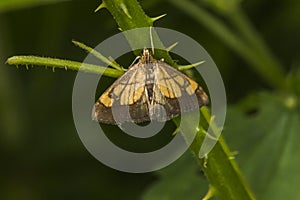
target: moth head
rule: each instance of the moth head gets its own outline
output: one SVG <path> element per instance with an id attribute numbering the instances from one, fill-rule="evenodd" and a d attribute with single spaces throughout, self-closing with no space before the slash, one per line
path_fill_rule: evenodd
<path id="1" fill-rule="evenodd" d="M 151 53 L 147 48 L 144 48 L 143 51 L 141 58 L 141 61 L 142 63 L 146 63 L 150 62 L 152 58 Z"/>
<path id="2" fill-rule="evenodd" d="M 148 49 L 146 48 L 144 48 L 143 51 L 143 56 L 148 57 L 149 57 L 150 53 Z"/>

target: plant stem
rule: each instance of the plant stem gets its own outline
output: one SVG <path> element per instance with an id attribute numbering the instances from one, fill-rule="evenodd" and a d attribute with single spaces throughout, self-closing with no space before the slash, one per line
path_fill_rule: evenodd
<path id="1" fill-rule="evenodd" d="M 154 22 L 164 16 L 164 15 L 157 17 L 152 18 L 147 16 L 139 4 L 136 0 L 103 0 L 102 7 L 107 8 L 114 18 L 117 23 L 119 27 L 122 31 L 138 28 L 147 27 L 152 27 Z M 150 43 L 150 38 L 149 31 L 144 32 L 140 32 L 133 36 L 127 38 L 129 43 L 133 48 L 137 44 L 145 45 Z M 166 62 L 175 67 L 177 67 L 177 65 L 172 59 L 166 50 L 160 49 L 156 49 L 154 57 L 155 56 L 160 58 L 164 58 L 165 62 Z M 162 43 L 155 32 L 153 32 L 153 39 L 155 42 L 156 46 L 161 47 L 165 47 Z M 138 56 L 140 55 L 140 51 L 134 51 L 135 55 Z"/>
<path id="2" fill-rule="evenodd" d="M 201 159 L 197 157 L 205 135 L 201 130 L 197 132 L 196 137 L 190 148 L 191 148 L 200 164 L 200 166 L 205 173 L 211 185 L 214 189 L 214 194 L 217 198 L 226 200 L 230 199 L 237 200 L 244 199 L 242 200 L 255 199 L 249 188 L 246 184 L 242 177 L 239 169 L 235 161 L 232 157 L 228 147 L 223 139 L 221 137 L 213 149 L 209 154 L 207 160 Z M 136 0 L 103 0 L 104 5 L 111 13 L 119 26 L 122 30 L 126 30 L 136 28 L 143 26 L 152 26 L 148 16 L 143 11 Z M 254 57 L 249 49 L 243 45 L 240 47 L 240 41 L 235 39 L 231 34 L 227 34 L 230 40 L 232 40 L 236 48 L 245 48 L 242 52 L 246 52 L 249 58 Z M 201 113 L 206 114 L 207 122 L 210 123 L 210 118 L 206 109 L 206 113 Z M 207 168 L 203 163 L 207 162 Z M 173 122 L 177 123 L 176 118 Z M 221 29 L 224 27 L 217 26 Z M 124 11 L 124 4 L 126 8 Z"/>
<path id="3" fill-rule="evenodd" d="M 213 196 L 218 199 L 225 200 L 231 199 L 229 200 L 254 200 L 255 198 L 249 187 L 245 181 L 237 164 L 230 150 L 222 136 L 218 138 L 214 147 L 208 154 L 206 158 L 199 158 L 199 152 L 204 140 L 208 133 L 205 132 L 203 127 L 204 125 L 202 120 L 201 124 L 202 126 L 198 128 L 195 138 L 191 144 L 190 148 L 203 172 L 204 172 L 210 184 L 209 196 Z M 204 118 L 205 122 L 211 126 L 213 131 L 216 136 L 218 131 L 218 128 L 211 118 L 210 111 L 209 113 L 208 108 L 204 106 L 200 110 Z M 190 132 L 195 131 L 194 127 L 189 125 L 187 129 L 186 126 L 182 134 L 184 138 L 188 137 L 190 136 L 185 136 Z M 180 122 L 178 118 L 175 118 L 174 121 L 176 125 L 180 125 Z M 187 118 L 186 121 L 194 121 Z"/>
<path id="4" fill-rule="evenodd" d="M 80 71 L 93 73 L 96 74 L 103 74 L 103 75 L 111 77 L 116 78 L 122 75 L 123 73 L 122 71 L 104 67 L 96 65 L 91 64 L 87 64 L 79 62 L 66 60 L 50 58 L 41 57 L 33 56 L 12 56 L 14 57 L 10 57 L 7 61 L 8 64 L 17 66 L 20 65 L 24 65 L 27 67 L 30 65 L 52 67 L 53 69 L 58 68 Z"/>
<path id="5" fill-rule="evenodd" d="M 206 161 L 206 167 L 202 168 L 206 175 L 210 183 L 215 189 L 215 195 L 213 195 L 219 199 L 241 200 L 240 199 L 246 200 L 255 199 L 253 194 L 243 178 L 241 174 L 240 170 L 235 161 L 232 157 L 231 153 L 227 145 L 222 137 L 220 137 L 213 149 L 209 154 Z M 196 150 L 198 145 L 200 145 L 196 142 L 200 140 L 194 140 L 196 141 L 191 148 Z M 200 164 L 203 165 L 203 160 L 199 160 Z M 220 163 L 222 164 L 220 169 Z"/>
<path id="6" fill-rule="evenodd" d="M 226 179 L 226 184 L 222 183 L 218 188 L 222 188 L 231 192 L 226 193 L 231 195 L 224 199 L 239 199 L 239 196 L 235 195 L 238 190 L 241 196 L 249 197 L 247 199 L 255 199 L 253 194 L 249 187 L 243 178 L 240 170 L 237 164 L 234 160 L 234 157 L 229 149 L 229 148 L 222 136 L 220 136 L 214 148 L 210 153 L 205 161 L 207 166 L 208 167 L 204 167 L 204 171 L 207 170 L 211 171 L 206 173 L 209 175 L 213 175 L 213 178 L 208 177 L 209 181 L 211 179 L 210 183 L 216 180 L 219 180 L 214 177 L 218 177 L 221 179 L 225 177 L 236 177 L 232 179 Z M 217 127 L 213 120 L 211 120 L 212 117 L 209 111 L 205 106 L 201 110 L 204 117 L 207 123 L 211 123 L 210 124 L 215 135 L 219 131 L 219 127 Z M 222 162 L 225 169 L 220 170 L 217 162 Z M 216 195 L 217 197 L 224 194 L 217 189 L 216 193 L 221 193 Z M 217 158 L 222 158 L 222 161 L 218 161 L 214 160 Z M 195 151 L 196 149 L 199 144 L 195 144 Z M 221 182 L 216 182 L 213 186 Z M 235 188 L 231 187 L 235 184 Z M 227 167 L 230 170 L 226 170 Z M 223 174 L 227 172 L 229 174 Z M 230 190 L 234 189 L 234 191 Z M 216 154 L 216 156 L 213 155 Z"/>

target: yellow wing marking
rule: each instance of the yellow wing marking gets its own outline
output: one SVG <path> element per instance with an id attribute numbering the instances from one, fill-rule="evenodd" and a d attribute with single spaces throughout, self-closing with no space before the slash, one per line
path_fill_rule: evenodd
<path id="1" fill-rule="evenodd" d="M 140 99 L 143 94 L 144 89 L 145 85 L 145 76 L 141 70 L 137 70 L 130 78 L 127 83 L 128 84 L 123 85 L 123 89 L 120 95 L 120 105 L 131 105 L 138 101 Z"/>
<path id="2" fill-rule="evenodd" d="M 184 79 L 184 78 L 179 75 L 174 78 L 174 79 L 180 86 L 184 86 L 184 82 L 185 84 Z"/>
<path id="3" fill-rule="evenodd" d="M 118 85 L 117 84 L 113 90 L 113 92 L 115 96 L 119 96 L 123 90 L 125 86 L 126 85 L 119 84 Z"/>
<path id="4" fill-rule="evenodd" d="M 110 97 L 109 96 L 110 91 L 111 90 L 107 91 L 101 96 L 99 100 L 100 100 L 101 103 L 107 107 L 111 107 L 114 101 L 115 100 Z"/>
<path id="5" fill-rule="evenodd" d="M 189 78 L 187 78 L 190 84 L 186 89 L 187 93 L 190 95 L 194 94 L 197 88 L 198 88 L 198 84 L 196 82 Z"/>
<path id="6" fill-rule="evenodd" d="M 139 100 L 143 94 L 144 90 L 144 86 L 140 86 L 139 88 L 135 90 L 133 97 L 133 101 L 135 102 Z"/>
<path id="7" fill-rule="evenodd" d="M 176 83 L 175 83 L 167 72 L 161 67 L 160 66 L 158 73 L 158 83 L 157 83 L 160 90 L 163 95 L 169 98 L 173 98 L 178 97 L 173 91 L 175 91 L 177 87 L 179 90 L 181 89 L 177 86 L 176 88 Z"/>
<path id="8" fill-rule="evenodd" d="M 137 102 L 142 96 L 144 92 L 145 88 L 145 84 L 146 78 L 144 77 L 146 77 L 143 71 L 139 71 L 136 76 L 135 81 L 134 88 L 134 92 L 130 94 L 133 96 L 131 98 L 133 99 L 133 103 Z"/>

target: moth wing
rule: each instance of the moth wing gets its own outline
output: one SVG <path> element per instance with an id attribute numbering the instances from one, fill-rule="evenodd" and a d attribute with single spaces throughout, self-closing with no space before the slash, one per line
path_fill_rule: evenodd
<path id="1" fill-rule="evenodd" d="M 92 117 L 96 121 L 108 124 L 116 124 L 116 122 L 122 123 L 128 121 L 140 122 L 149 120 L 148 106 L 147 101 L 148 100 L 145 91 L 146 74 L 144 64 L 138 63 L 130 67 L 128 71 L 119 78 L 103 93 L 97 101 L 94 106 Z"/>
<path id="2" fill-rule="evenodd" d="M 159 61 L 156 68 L 157 80 L 154 86 L 153 91 L 153 97 L 156 104 L 163 105 L 166 115 L 162 120 L 168 120 L 181 114 L 187 113 L 193 111 L 194 111 L 200 107 L 209 103 L 208 97 L 201 87 L 194 81 L 176 69 L 163 62 Z M 158 106 L 158 108 L 155 115 L 160 115 L 161 110 Z"/>

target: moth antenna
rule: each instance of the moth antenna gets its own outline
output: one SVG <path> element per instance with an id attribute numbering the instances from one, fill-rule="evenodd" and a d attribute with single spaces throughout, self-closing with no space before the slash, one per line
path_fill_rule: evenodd
<path id="1" fill-rule="evenodd" d="M 150 26 L 150 39 L 152 51 L 153 56 L 154 54 L 154 46 L 152 32 L 152 26 Z"/>

